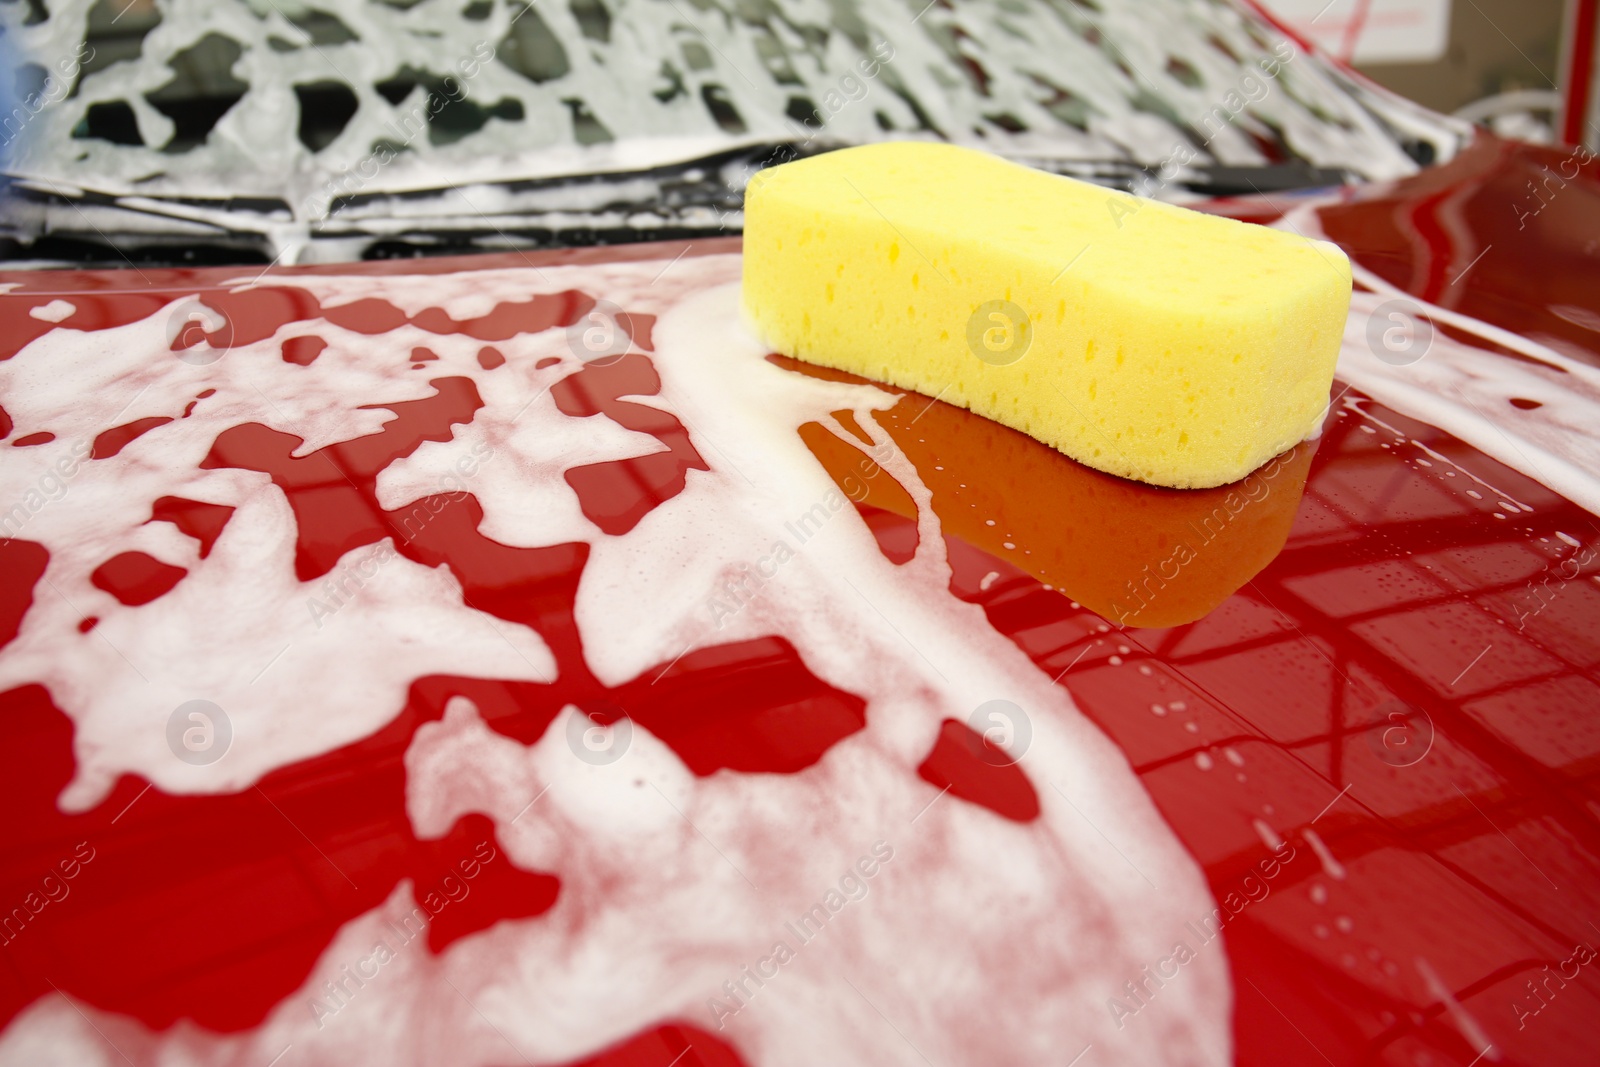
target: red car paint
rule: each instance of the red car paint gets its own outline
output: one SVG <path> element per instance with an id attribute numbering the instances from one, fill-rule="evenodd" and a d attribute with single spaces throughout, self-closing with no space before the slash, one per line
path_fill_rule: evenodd
<path id="1" fill-rule="evenodd" d="M 958 499 L 933 468 L 1001 486 L 1041 556 L 1058 532 L 1021 514 L 1055 506 L 1090 523 L 1136 522 L 1181 494 L 1110 480 L 1002 427 L 933 401 L 879 417 L 934 490 L 955 570 L 950 595 L 974 602 L 1122 748 L 1229 916 L 1222 929 L 1234 973 L 1237 1063 L 1590 1064 L 1600 989 L 1581 957 L 1600 945 L 1600 592 L 1588 580 L 1544 581 L 1566 559 L 1594 576 L 1595 516 L 1438 430 L 1368 401 L 1334 406 L 1284 525 L 1252 530 L 1230 555 L 1250 562 L 1193 595 L 1199 617 L 1150 630 L 1112 626 L 1064 576 L 1051 585 L 959 535 Z M 512 549 L 480 534 L 476 505 L 448 510 L 398 549 L 421 564 L 446 566 L 478 608 L 544 634 L 562 670 L 555 686 L 435 676 L 418 680 L 394 721 L 368 738 L 276 772 L 235 796 L 170 796 L 129 775 L 92 811 L 64 815 L 54 800 L 72 773 L 71 724 L 40 685 L 0 693 L 1 890 L 9 907 L 57 860 L 78 866 L 72 906 L 43 906 L 0 954 L 0 1027 L 52 988 L 159 1028 L 185 1018 L 222 1032 L 253 1027 L 302 981 L 341 923 L 372 908 L 404 876 L 424 890 L 476 854 L 480 892 L 438 913 L 426 943 L 432 953 L 501 919 L 540 915 L 561 891 L 556 877 L 483 858 L 498 851 L 492 822 L 468 815 L 442 841 L 417 840 L 405 815 L 403 754 L 414 731 L 457 693 L 470 696 L 493 731 L 530 743 L 569 701 L 607 722 L 624 712 L 668 744 L 693 771 L 796 772 L 863 724 L 863 701 L 817 680 L 781 639 L 698 650 L 611 690 L 587 671 L 571 609 L 588 546 Z M 1600 168 L 1564 153 L 1481 138 L 1452 162 L 1387 188 L 1354 188 L 1320 217 L 1351 258 L 1418 296 L 1600 361 Z M 378 505 L 374 482 L 384 466 L 471 419 L 480 402 L 469 380 L 438 377 L 432 398 L 400 405 L 382 432 L 295 457 L 298 439 L 248 422 L 222 432 L 202 465 L 262 471 L 286 492 L 298 523 L 297 570 L 303 579 L 325 574 L 345 551 L 390 536 L 399 516 Z M 606 533 L 624 533 L 706 464 L 677 418 L 626 399 L 657 388 L 647 353 L 568 377 L 555 398 L 566 414 L 602 416 L 662 441 L 665 452 L 566 473 L 586 515 Z M 50 328 L 27 310 L 66 290 L 79 309 L 62 326 L 98 330 L 150 316 L 174 295 L 238 271 L 144 271 L 151 288 L 132 291 L 121 273 L 10 274 L 3 359 Z M 1016 821 L 1038 816 L 1037 789 L 1021 767 L 987 760 L 984 739 L 952 720 L 919 770 L 928 781 Z M 409 316 L 381 299 L 322 309 L 302 291 L 266 289 L 212 300 L 235 344 L 320 315 L 363 333 L 385 334 Z M 604 293 L 562 293 L 457 322 L 435 309 L 409 318 L 420 329 L 481 339 L 486 369 L 505 360 L 488 342 L 570 323 Z M 335 274 L 438 273 L 479 266 L 659 259 L 737 248 L 733 241 L 302 269 Z M 917 542 L 902 489 L 879 478 L 865 495 L 848 491 L 852 449 L 807 438 L 894 561 Z M 643 1033 L 584 1063 L 716 1065 L 741 1062 L 729 1046 L 686 1022 Z M 15 636 L 49 556 L 22 538 L 0 544 L 0 642 Z M 1418 459 L 1420 443 L 1533 507 L 1509 522 Z M 155 599 L 181 578 L 120 555 L 95 573 L 117 596 Z M 209 547 L 230 518 L 226 508 L 167 497 L 152 512 Z M 1290 924 L 1255 909 L 1241 888 L 1247 876 L 1298 902 Z M 1217 204 L 1215 209 L 1265 222 L 1282 213 L 1284 197 Z M 1270 872 L 1253 820 L 1266 810 L 1286 842 Z M 93 456 L 112 455 L 151 425 L 105 426 Z M 1059 475 L 1020 483 L 1007 454 Z M 290 339 L 282 358 L 309 365 L 318 346 Z M 1518 628 L 1518 601 L 1531 595 L 1544 607 Z M 648 354 L 651 323 L 638 319 L 626 328 Z M 1581 534 L 1587 554 L 1553 538 L 1557 529 Z M 707 722 L 699 707 L 738 708 Z"/>

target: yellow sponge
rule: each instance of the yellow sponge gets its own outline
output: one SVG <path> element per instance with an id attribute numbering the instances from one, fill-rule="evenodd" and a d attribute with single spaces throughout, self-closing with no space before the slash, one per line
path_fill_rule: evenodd
<path id="1" fill-rule="evenodd" d="M 1098 470 L 1166 487 L 1208 487 L 1232 482 L 1316 432 L 1326 405 L 1352 289 L 1348 259 L 1332 244 L 1154 202 L 1010 163 L 984 153 L 943 144 L 898 141 L 841 150 L 762 171 L 746 195 L 743 282 L 744 307 L 768 342 L 784 354 L 933 395 L 1014 427 Z"/>

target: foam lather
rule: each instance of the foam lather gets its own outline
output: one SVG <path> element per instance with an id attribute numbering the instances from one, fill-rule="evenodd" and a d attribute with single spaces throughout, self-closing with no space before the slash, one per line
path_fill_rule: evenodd
<path id="1" fill-rule="evenodd" d="M 1156 485 L 1193 489 L 1231 483 L 1318 431 L 1326 406 L 1351 294 L 1351 270 L 1344 252 L 1325 242 L 1147 200 L 1008 162 L 981 152 L 942 144 L 897 141 L 836 151 L 761 171 L 746 194 L 743 281 L 744 308 L 768 343 L 784 354 L 935 396 L 1015 428 L 1096 469 Z"/>

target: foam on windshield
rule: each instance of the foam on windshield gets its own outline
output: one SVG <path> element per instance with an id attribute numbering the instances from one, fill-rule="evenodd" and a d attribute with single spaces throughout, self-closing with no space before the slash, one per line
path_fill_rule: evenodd
<path id="1" fill-rule="evenodd" d="M 330 0 L 317 4 L 175 0 L 156 13 L 103 1 L 59 6 L 30 24 L 27 5 L 5 5 L 0 24 L 31 60 L 22 80 L 41 84 L 11 145 L 10 169 L 44 192 L 91 189 L 124 197 L 163 199 L 162 213 L 187 220 L 199 239 L 212 221 L 257 230 L 286 245 L 334 211 L 359 217 L 361 195 L 652 167 L 751 143 L 807 141 L 853 143 L 902 136 L 938 137 L 1058 168 L 1079 160 L 1166 168 L 1164 184 L 1187 163 L 1255 166 L 1295 160 L 1381 179 L 1416 169 L 1397 141 L 1402 119 L 1377 117 L 1382 105 L 1240 10 L 1199 0 L 1093 4 L 1059 0 L 971 0 L 956 6 L 912 0 L 794 0 L 756 5 L 714 0 L 570 0 L 566 3 Z M 425 209 L 432 218 L 554 212 L 553 224 L 717 224 L 716 215 L 681 219 L 660 205 L 670 190 L 645 178 L 647 188 L 467 189 Z M 214 203 L 220 197 L 263 198 L 255 210 Z"/>

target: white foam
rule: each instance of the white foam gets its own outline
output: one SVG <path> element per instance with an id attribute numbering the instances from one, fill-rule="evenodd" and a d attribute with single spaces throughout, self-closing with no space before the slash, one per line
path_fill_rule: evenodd
<path id="1" fill-rule="evenodd" d="M 1600 509 L 1600 370 L 1545 344 L 1408 294 L 1352 261 L 1356 287 L 1339 358 L 1337 376 L 1392 409 L 1434 425 L 1597 515 Z M 1396 365 L 1379 359 L 1369 338 L 1390 325 L 1389 312 L 1397 311 L 1456 328 L 1486 343 L 1482 346 L 1458 341 L 1434 327 L 1425 354 L 1409 364 Z M 1315 198 L 1300 203 L 1277 226 L 1313 237 L 1322 236 Z M 1490 350 L 1487 344 L 1499 344 L 1539 362 L 1516 360 Z M 1526 411 L 1508 404 L 1512 396 L 1538 401 L 1541 406 Z"/>
<path id="2" fill-rule="evenodd" d="M 447 445 L 426 446 L 379 478 L 386 507 L 433 491 L 449 456 L 485 443 L 494 451 L 465 487 L 483 503 L 485 532 L 518 545 L 586 540 L 592 547 L 575 608 L 589 666 L 603 682 L 623 682 L 692 648 L 775 634 L 790 641 L 814 675 L 867 701 L 867 724 L 799 774 L 694 774 L 640 726 L 619 762 L 598 768 L 578 761 L 565 739 L 571 708 L 531 747 L 490 732 L 464 700 L 417 733 L 407 757 L 407 807 L 419 835 L 440 834 L 470 810 L 489 814 L 511 860 L 564 880 L 555 910 L 458 940 L 438 960 L 416 953 L 319 1029 L 306 1000 L 358 950 L 401 895 L 346 926 L 303 986 L 254 1031 L 222 1037 L 183 1027 L 161 1035 L 81 1006 L 150 1063 L 269 1062 L 291 1043 L 297 1063 L 381 1062 L 498 1064 L 515 1050 L 534 1060 L 570 1059 L 671 1018 L 714 1029 L 709 1002 L 880 839 L 895 853 L 856 902 L 721 1031 L 751 1064 L 1041 1062 L 1090 1043 L 1109 1062 L 1223 1064 L 1231 1060 L 1231 991 L 1224 952 L 1201 953 L 1152 1008 L 1118 1026 L 1105 1002 L 1184 937 L 1183 922 L 1214 907 L 1200 870 L 1164 823 L 1120 751 L 980 611 L 948 594 L 950 570 L 927 488 L 869 414 L 897 402 L 880 389 L 803 378 L 773 366 L 738 317 L 735 255 L 681 261 L 657 282 L 660 263 L 396 279 L 394 293 L 429 291 L 437 307 L 483 306 L 485 288 L 592 292 L 659 319 L 655 333 L 661 396 L 639 399 L 677 415 L 709 465 L 623 537 L 603 536 L 579 514 L 559 466 L 653 451 L 652 443 L 613 428 L 591 439 L 539 395 L 577 360 L 536 372 L 531 363 L 560 346 L 560 330 L 498 343 L 509 364 L 484 372 L 469 338 L 429 338 L 444 370 L 473 377 L 486 405 Z M 427 391 L 380 361 L 410 348 L 412 327 L 371 339 L 320 326 L 333 345 L 308 369 L 232 353 L 203 376 L 219 388 L 215 412 L 152 430 L 32 520 L 53 555 L 48 577 L 81 593 L 88 567 L 130 544 L 195 569 L 172 593 L 139 610 L 108 606 L 101 627 L 134 659 L 163 665 L 149 687 L 79 650 L 96 637 L 65 633 L 77 618 L 43 596 L 0 661 L 6 683 L 39 677 L 80 728 L 80 768 L 70 799 L 87 804 L 117 767 L 191 793 L 221 787 L 375 729 L 398 709 L 407 683 L 447 662 L 451 672 L 527 679 L 553 668 L 536 634 L 513 635 L 518 648 L 485 634 L 445 575 L 396 559 L 295 656 L 295 645 L 266 674 L 281 702 L 241 712 L 234 754 L 200 774 L 177 763 L 159 733 L 179 679 L 249 687 L 304 592 L 292 578 L 292 516 L 264 475 L 193 468 L 220 427 L 253 418 L 325 441 L 354 436 L 352 408 Z M 915 773 L 942 727 L 996 698 L 1020 707 L 1031 735 L 1021 762 L 1039 796 L 1040 817 L 1022 824 L 940 792 Z M 843 408 L 885 448 L 881 465 L 917 502 L 919 547 L 912 562 L 895 567 L 794 431 Z M 31 384 L 19 409 L 74 438 L 104 427 L 107 411 L 38 399 L 46 361 L 60 380 L 86 376 L 109 338 L 56 330 L 0 369 Z M 76 1013 L 50 997 L 19 1017 L 0 1042 L 0 1062 L 22 1062 L 47 1034 L 80 1063 L 100 1057 Z M 134 528 L 154 497 L 170 491 L 239 506 L 207 561 L 166 524 Z M 756 597 L 723 616 L 710 603 L 781 539 L 794 553 Z M 323 716 L 324 654 L 381 697 L 365 710 Z M 387 279 L 275 279 L 335 298 L 389 292 Z M 142 366 L 159 350 L 145 323 L 123 332 Z M 182 641 L 168 654 L 140 642 L 141 627 L 155 639 L 213 640 L 199 657 Z M 99 710 L 113 692 L 152 711 L 112 718 Z M 135 406 L 163 412 L 169 386 L 159 379 Z M 330 721 L 302 732 L 293 699 Z M 104 389 L 105 403 L 126 402 L 125 382 Z M 790 526 L 808 514 L 814 531 L 802 541 Z M 241 408 L 258 386 L 274 403 Z"/>
<path id="3" fill-rule="evenodd" d="M 29 309 L 29 315 L 33 318 L 52 323 L 58 323 L 70 316 L 76 311 L 76 306 L 68 301 L 60 299 L 53 299 L 47 303 Z"/>

